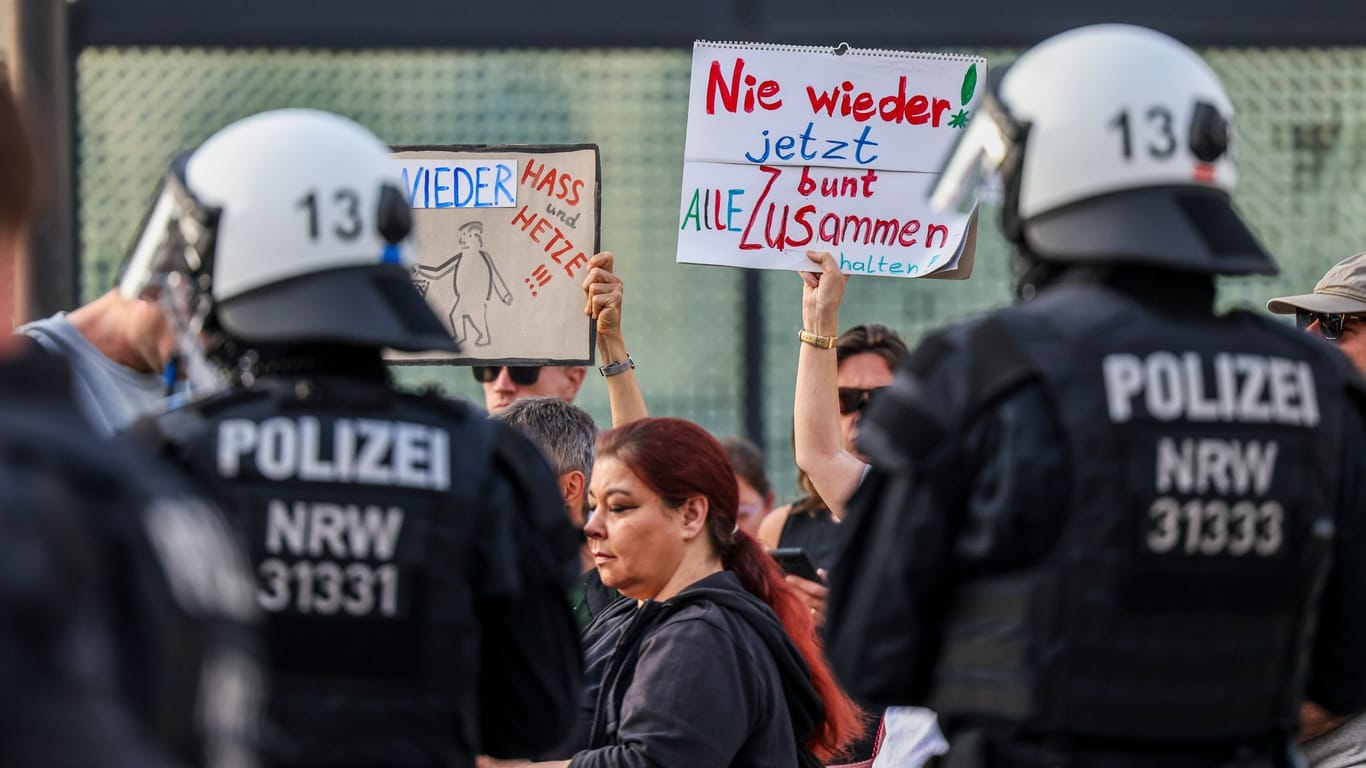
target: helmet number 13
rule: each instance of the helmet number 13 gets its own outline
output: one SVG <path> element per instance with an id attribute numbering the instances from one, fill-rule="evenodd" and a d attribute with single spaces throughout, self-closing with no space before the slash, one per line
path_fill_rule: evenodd
<path id="1" fill-rule="evenodd" d="M 332 205 L 327 217 L 332 224 L 330 232 L 342 241 L 353 241 L 362 234 L 363 223 L 360 213 L 360 197 L 355 190 L 348 188 L 341 188 L 334 191 L 330 197 Z M 295 207 L 306 210 L 309 239 L 316 241 L 320 236 L 320 216 L 317 190 L 310 189 L 306 195 L 298 201 Z"/>
<path id="2" fill-rule="evenodd" d="M 1149 130 L 1145 131 L 1150 139 L 1146 144 L 1146 150 L 1151 157 L 1158 159 L 1167 159 L 1175 153 L 1177 146 L 1177 138 L 1174 132 L 1174 121 L 1171 111 L 1162 105 L 1149 107 L 1144 114 Z M 1119 131 L 1121 138 L 1121 147 L 1123 158 L 1129 162 L 1133 157 L 1133 139 L 1129 109 L 1123 109 L 1106 125 Z"/>

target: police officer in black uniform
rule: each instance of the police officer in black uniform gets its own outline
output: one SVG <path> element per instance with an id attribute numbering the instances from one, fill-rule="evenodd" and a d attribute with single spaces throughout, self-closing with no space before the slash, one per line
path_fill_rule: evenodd
<path id="1" fill-rule="evenodd" d="M 1339 715 L 1366 707 L 1366 564 L 1362 386 L 1341 355 L 1314 339 L 1250 312 L 1214 313 L 1215 275 L 1274 274 L 1275 265 L 1232 210 L 1231 105 L 1215 74 L 1192 51 L 1162 34 L 1131 26 L 1105 25 L 1064 32 L 1028 51 L 1000 78 L 953 152 L 931 200 L 938 206 L 976 198 L 975 180 L 1000 171 L 1004 230 L 1021 257 L 1019 304 L 928 336 L 865 418 L 860 445 L 875 467 L 852 500 L 845 552 L 832 572 L 829 648 L 836 670 L 851 692 L 872 704 L 924 704 L 937 710 L 950 741 L 950 766 L 1265 766 L 1293 764 L 1298 708 L 1304 697 Z"/>
<path id="2" fill-rule="evenodd" d="M 380 350 L 457 349 L 410 282 L 406 246 L 411 213 L 387 149 L 365 129 L 338 116 L 310 110 L 279 110 L 234 122 L 172 166 L 124 285 L 129 294 L 159 285 L 198 399 L 136 429 L 215 491 L 250 550 L 260 607 L 265 608 L 272 673 L 266 760 L 276 766 L 468 766 L 478 753 L 516 757 L 555 744 L 570 724 L 581 673 L 576 628 L 563 595 L 576 569 L 576 544 L 550 469 L 528 441 L 461 403 L 399 393 L 390 384 Z M 220 369 L 231 386 L 206 398 Z"/>
<path id="3" fill-rule="evenodd" d="M 11 297 L 0 293 L 0 316 L 6 324 L 0 336 L 0 692 L 0 766 L 65 766 L 250 768 L 257 765 L 251 740 L 264 685 L 256 636 L 257 608 L 246 562 L 222 516 L 191 492 L 186 482 L 131 445 L 106 442 L 79 413 L 70 368 L 26 337 L 10 334 Z M 0 274 L 12 275 L 17 240 L 32 200 L 33 165 L 15 104 L 0 65 L 0 262 Z"/>
<path id="4" fill-rule="evenodd" d="M 0 765 L 202 766 L 206 768 L 248 768 L 257 765 L 253 741 L 265 687 L 257 630 L 259 613 L 245 559 L 221 514 L 192 493 L 184 480 L 155 463 L 137 446 L 107 442 L 78 414 L 69 368 L 27 340 L 13 340 L 23 351 L 0 364 L 0 683 Z"/>

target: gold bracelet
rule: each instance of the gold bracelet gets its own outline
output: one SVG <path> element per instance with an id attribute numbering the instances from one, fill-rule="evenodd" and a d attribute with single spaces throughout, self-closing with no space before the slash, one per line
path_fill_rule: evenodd
<path id="1" fill-rule="evenodd" d="M 837 340 L 837 336 L 828 336 L 816 334 L 801 328 L 798 333 L 798 337 L 801 342 L 823 349 L 831 349 L 835 347 Z"/>

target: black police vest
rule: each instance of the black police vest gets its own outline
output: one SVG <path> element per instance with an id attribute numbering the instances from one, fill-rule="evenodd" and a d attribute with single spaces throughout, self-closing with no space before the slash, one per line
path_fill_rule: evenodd
<path id="1" fill-rule="evenodd" d="M 177 457 L 217 493 L 248 550 L 256 574 L 258 603 L 265 610 L 273 683 L 268 709 L 275 731 L 265 750 L 274 763 L 288 765 L 434 765 L 472 758 L 475 742 L 479 627 L 473 603 L 481 565 L 469 550 L 479 533 L 478 495 L 488 476 L 493 442 L 491 425 L 462 404 L 399 394 L 378 383 L 337 380 L 278 379 L 170 412 L 158 424 Z"/>
<path id="2" fill-rule="evenodd" d="M 992 349 L 975 351 L 975 357 L 1003 367 L 1017 366 L 1044 389 L 1071 460 L 1071 487 L 1059 493 L 1065 521 L 1051 557 L 1030 571 L 966 583 L 954 597 L 931 705 L 942 714 L 1005 719 L 1026 732 L 1166 743 L 1260 742 L 1294 732 L 1316 602 L 1328 559 L 1339 473 L 1336 437 L 1345 407 L 1346 376 L 1333 351 L 1286 327 L 1246 313 L 1176 318 L 1159 316 L 1131 301 L 1097 290 L 1061 290 L 993 316 L 974 335 Z"/>
<path id="3" fill-rule="evenodd" d="M 0 686 L 16 699 L 8 709 L 20 717 L 8 720 L 2 764 L 161 765 L 161 759 L 208 768 L 256 766 L 253 731 L 266 685 L 256 633 L 259 617 L 245 560 L 221 514 L 195 495 L 184 479 L 125 440 L 100 438 L 78 415 L 67 368 L 58 358 L 32 354 L 18 360 L 0 361 L 0 526 L 5 530 L 0 583 L 6 615 L 17 620 L 0 629 L 5 668 L 21 670 L 19 682 L 0 674 Z M 134 745 L 144 753 L 137 759 L 126 759 L 125 750 Z M 26 745 L 38 749 L 22 757 Z M 100 715 L 106 701 L 113 709 Z"/>

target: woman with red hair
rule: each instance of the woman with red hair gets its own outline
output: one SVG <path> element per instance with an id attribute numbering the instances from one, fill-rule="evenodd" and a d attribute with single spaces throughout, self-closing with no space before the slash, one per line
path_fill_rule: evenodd
<path id="1" fill-rule="evenodd" d="M 628 423 L 601 435 L 589 494 L 592 516 L 585 530 L 602 581 L 629 597 L 603 612 L 589 629 L 585 642 L 614 649 L 603 665 L 589 748 L 556 765 L 583 768 L 630 766 L 752 766 L 756 768 L 818 766 L 833 759 L 862 732 L 862 714 L 837 686 L 822 654 L 811 615 L 758 542 L 736 523 L 739 490 L 723 445 L 696 424 L 673 418 L 651 418 Z"/>

